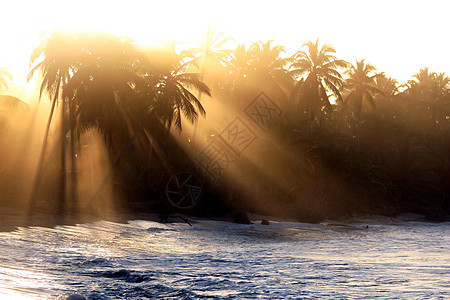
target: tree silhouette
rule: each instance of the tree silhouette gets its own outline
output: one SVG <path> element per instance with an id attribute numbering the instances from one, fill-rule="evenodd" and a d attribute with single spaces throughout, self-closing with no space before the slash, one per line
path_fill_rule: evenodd
<path id="1" fill-rule="evenodd" d="M 345 72 L 348 77 L 345 82 L 347 88 L 350 92 L 345 99 L 344 104 L 344 109 L 350 109 L 351 112 L 356 119 L 357 123 L 356 128 L 357 132 L 356 136 L 357 140 L 357 148 L 360 149 L 360 133 L 361 115 L 363 104 L 366 101 L 373 109 L 376 106 L 373 95 L 378 94 L 383 95 L 382 91 L 375 87 L 375 78 L 379 76 L 379 75 L 375 73 L 376 69 L 373 65 L 366 63 L 364 59 L 356 61 L 356 66 L 351 65 L 349 69 Z"/>
<path id="2" fill-rule="evenodd" d="M 346 89 L 350 90 L 350 93 L 346 97 L 344 105 L 350 106 L 356 113 L 358 115 L 360 115 L 362 108 L 363 102 L 366 101 L 374 109 L 376 105 L 372 95 L 379 94 L 384 94 L 381 90 L 375 87 L 376 83 L 375 78 L 380 76 L 379 74 L 375 73 L 376 69 L 373 65 L 366 63 L 364 59 L 363 59 L 356 62 L 356 66 L 351 65 L 349 69 L 345 72 L 348 77 L 345 82 Z"/>
<path id="3" fill-rule="evenodd" d="M 380 72 L 382 73 L 378 73 L 378 75 L 374 77 L 375 87 L 379 90 L 387 97 L 391 97 L 397 95 L 399 91 L 398 86 L 399 88 L 399 84 L 397 80 L 393 78 L 389 77 L 386 76 L 384 72 Z"/>
<path id="4" fill-rule="evenodd" d="M 272 46 L 273 40 L 265 42 L 259 41 L 252 44 L 249 50 L 251 59 L 250 60 L 250 69 L 252 73 L 254 73 L 255 78 L 269 79 L 276 82 L 285 92 L 290 91 L 293 83 L 291 74 L 285 69 L 290 59 L 279 57 L 285 50 L 283 46 L 275 45 L 277 46 Z"/>
<path id="5" fill-rule="evenodd" d="M 431 72 L 428 67 L 422 69 L 417 73 L 413 75 L 413 79 L 409 80 L 405 85 L 406 87 L 404 94 L 411 103 L 414 110 L 416 106 L 423 112 L 430 112 L 429 117 L 434 120 L 440 119 L 443 120 L 450 114 L 449 103 L 450 105 L 450 77 L 446 76 L 445 73 L 441 73 Z"/>
<path id="6" fill-rule="evenodd" d="M 221 75 L 223 69 L 228 63 L 227 58 L 229 50 L 223 49 L 224 45 L 232 39 L 225 37 L 225 34 L 212 27 L 208 27 L 204 35 L 204 39 L 199 46 L 189 50 L 194 54 L 198 62 L 198 66 L 201 80 L 206 82 L 210 85 L 218 82 L 217 77 Z"/>
<path id="7" fill-rule="evenodd" d="M 292 57 L 293 62 L 290 67 L 290 73 L 298 79 L 298 81 L 291 94 L 291 102 L 295 103 L 299 111 L 308 115 L 310 120 L 307 129 L 307 135 L 309 135 L 310 122 L 314 121 L 317 117 L 321 117 L 322 112 L 331 113 L 332 109 L 328 93 L 329 90 L 333 94 L 338 102 L 342 101 L 342 97 L 339 89 L 343 86 L 343 79 L 338 70 L 347 66 L 347 62 L 336 58 L 335 53 L 335 49 L 331 46 L 326 44 L 319 48 L 319 41 L 317 38 L 316 42 L 309 41 L 302 46 L 307 49 L 296 52 Z"/>
<path id="8" fill-rule="evenodd" d="M 51 99 L 51 107 L 44 135 L 44 138 L 40 155 L 32 193 L 32 205 L 35 201 L 36 194 L 40 184 L 42 169 L 44 162 L 44 155 L 47 147 L 47 143 L 50 127 L 57 102 L 61 99 L 61 130 L 63 137 L 61 140 L 61 168 L 60 191 L 61 205 L 65 203 L 67 194 L 67 190 L 66 148 L 66 141 L 65 139 L 66 133 L 64 128 L 66 124 L 66 101 L 61 97 L 62 91 L 67 84 L 72 75 L 78 70 L 79 63 L 75 58 L 81 56 L 82 50 L 78 47 L 76 35 L 60 31 L 55 31 L 49 36 L 43 39 L 40 44 L 33 52 L 31 58 L 31 63 L 35 64 L 28 76 L 28 81 L 32 78 L 36 72 L 40 71 L 42 75 L 42 80 L 40 88 L 40 99 L 45 90 Z M 60 209 L 65 209 L 61 206 Z"/>
<path id="9" fill-rule="evenodd" d="M 208 26 L 204 35 L 204 39 L 199 46 L 190 50 L 195 56 L 197 61 L 199 62 L 197 67 L 200 72 L 200 80 L 217 89 L 220 81 L 220 78 L 228 64 L 227 58 L 228 54 L 227 50 L 223 49 L 224 44 L 231 40 L 225 36 L 224 33 L 220 32 L 216 29 Z M 193 145 L 195 142 L 198 125 L 198 119 L 194 124 L 193 134 L 191 140 Z M 201 89 L 198 92 L 198 100 L 201 101 L 202 95 Z"/>
<path id="10" fill-rule="evenodd" d="M 130 117 L 126 112 L 137 96 L 134 86 L 143 85 L 143 79 L 136 74 L 139 65 L 143 59 L 142 55 L 136 50 L 129 40 L 119 38 L 109 34 L 81 34 L 78 38 L 80 47 L 84 49 L 83 55 L 77 58 L 80 62 L 77 70 L 73 75 L 64 92 L 64 96 L 79 110 L 79 124 L 84 131 L 91 128 L 99 129 L 109 143 L 113 144 L 116 149 L 121 147 L 121 143 L 128 134 L 127 125 L 130 121 Z"/>
<path id="11" fill-rule="evenodd" d="M 6 68 L 0 68 L 0 92 L 3 89 L 7 89 L 8 87 L 7 83 L 7 79 L 11 80 L 12 78 L 10 74 L 7 70 Z"/>
<path id="12" fill-rule="evenodd" d="M 439 97 L 445 97 L 450 85 L 450 78 L 443 73 L 430 72 L 427 66 L 426 68 L 422 69 L 417 73 L 413 75 L 413 79 L 408 81 L 406 85 L 408 90 L 412 93 L 420 94 L 421 96 L 426 98 L 426 100 L 431 101 L 439 101 Z"/>
<path id="13" fill-rule="evenodd" d="M 180 132 L 182 129 L 182 116 L 186 117 L 188 121 L 192 123 L 197 119 L 199 114 L 205 115 L 205 111 L 199 100 L 189 89 L 190 88 L 205 94 L 211 96 L 210 90 L 206 84 L 202 81 L 198 73 L 188 73 L 189 67 L 193 62 L 193 57 L 191 53 L 185 52 L 177 55 L 174 51 L 167 53 L 160 53 L 154 52 L 148 54 L 150 59 L 150 67 L 156 72 L 146 72 L 144 78 L 150 91 L 154 92 L 154 96 L 152 104 L 152 112 L 161 119 L 164 124 L 170 129 L 174 125 Z"/>
<path id="14" fill-rule="evenodd" d="M 51 96 L 52 104 L 47 125 L 33 196 L 38 188 L 44 162 L 44 155 L 49 130 L 56 104 L 60 101 L 63 121 L 61 128 L 62 165 L 61 202 L 65 204 L 66 194 L 65 146 L 66 135 L 70 129 L 72 152 L 75 138 L 90 128 L 96 128 L 101 132 L 109 144 L 112 156 L 120 156 L 116 161 L 117 165 L 130 147 L 135 138 L 148 123 L 145 119 L 158 117 L 170 128 L 174 122 L 176 128 L 181 131 L 182 115 L 192 122 L 201 114 L 205 112 L 200 102 L 187 88 L 194 88 L 210 96 L 209 88 L 199 79 L 199 74 L 187 73 L 190 61 L 187 56 L 173 54 L 169 57 L 149 56 L 138 50 L 127 40 L 107 34 L 66 33 L 55 32 L 49 38 L 45 39 L 33 53 L 32 61 L 37 62 L 29 73 L 29 79 L 38 71 L 42 72 L 41 96 L 45 90 Z M 73 163 L 72 170 L 77 167 Z"/>
<path id="15" fill-rule="evenodd" d="M 289 60 L 280 56 L 285 51 L 283 46 L 273 45 L 273 40 L 265 42 L 259 41 L 254 43 L 247 48 L 245 45 L 238 45 L 237 48 L 229 52 L 229 63 L 226 74 L 225 81 L 224 90 L 233 96 L 234 106 L 238 105 L 238 99 L 246 99 L 249 97 L 254 97 L 254 93 L 264 91 L 270 94 L 275 93 L 283 97 L 290 92 L 293 84 L 292 76 L 285 68 Z"/>
<path id="16" fill-rule="evenodd" d="M 256 186 L 274 183 L 273 190 L 283 190 L 289 194 L 289 201 L 272 201 L 271 207 L 283 206 L 301 219 L 300 210 L 326 212 L 334 216 L 351 211 L 411 209 L 444 209 L 449 198 L 443 184 L 448 168 L 442 162 L 448 159 L 450 104 L 450 78 L 443 73 L 432 72 L 427 68 L 421 70 L 401 89 L 396 80 L 376 71 L 375 67 L 363 60 L 357 60 L 354 66 L 336 58 L 334 48 L 328 45 L 320 45 L 318 40 L 305 43 L 300 50 L 288 59 L 284 57 L 284 48 L 270 40 L 239 46 L 231 51 L 222 48 L 228 40 L 222 33 L 209 29 L 204 42 L 200 47 L 180 53 L 175 48 L 142 50 L 125 38 L 104 34 L 68 34 L 55 31 L 33 53 L 33 66 L 29 78 L 38 72 L 42 74 L 41 95 L 50 94 L 51 106 L 45 134 L 47 138 L 54 111 L 59 107 L 63 121 L 57 145 L 61 145 L 62 174 L 66 173 L 64 165 L 68 152 L 63 147 L 70 142 L 72 170 L 76 169 L 77 140 L 89 129 L 95 129 L 103 135 L 113 167 L 93 196 L 93 203 L 112 175 L 116 186 L 129 193 L 135 186 L 147 184 L 155 166 L 162 173 L 189 162 L 189 158 L 172 140 L 169 131 L 183 131 L 186 121 L 192 123 L 206 113 L 201 101 L 202 94 L 211 95 L 207 82 L 217 98 L 238 100 L 253 99 L 255 92 L 265 91 L 284 111 L 283 117 L 273 121 L 266 134 L 276 141 L 276 147 L 261 143 L 257 153 L 271 152 L 266 172 L 280 175 L 275 181 L 266 176 L 252 175 Z M 54 148 L 45 160 L 46 139 L 39 163 L 50 162 Z M 9 76 L 0 72 L 0 87 L 4 87 Z M 248 160 L 246 167 L 262 170 Z M 348 67 L 345 81 L 340 70 Z M 279 192 L 273 192 L 270 198 L 279 199 Z M 277 154 L 288 159 L 277 160 Z M 416 194 L 426 201 L 414 199 Z M 151 149 L 156 155 L 149 159 Z M 43 178 L 46 171 L 37 173 Z"/>
<path id="17" fill-rule="evenodd" d="M 235 94 L 236 90 L 241 88 L 245 88 L 246 80 L 249 75 L 251 71 L 251 59 L 252 61 L 251 52 L 243 45 L 238 45 L 237 48 L 229 52 L 229 63 L 227 67 L 225 82 L 226 80 L 225 90 L 232 91 L 232 94 Z"/>

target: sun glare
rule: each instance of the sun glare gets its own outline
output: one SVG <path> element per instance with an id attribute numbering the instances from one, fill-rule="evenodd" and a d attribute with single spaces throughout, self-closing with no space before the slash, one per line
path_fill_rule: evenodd
<path id="1" fill-rule="evenodd" d="M 138 43 L 143 46 L 170 41 L 178 43 L 194 43 L 200 41 L 207 26 L 214 26 L 235 40 L 236 44 L 248 44 L 260 40 L 274 40 L 278 44 L 286 46 L 288 51 L 296 51 L 305 41 L 319 37 L 322 42 L 332 44 L 337 50 L 339 56 L 352 62 L 356 59 L 366 58 L 390 75 L 402 81 L 407 79 L 415 72 L 426 64 L 443 71 L 450 69 L 450 64 L 444 56 L 444 50 L 447 42 L 442 38 L 440 29 L 445 28 L 443 23 L 446 18 L 444 13 L 450 5 L 443 1 L 431 1 L 437 5 L 430 4 L 426 6 L 408 2 L 406 7 L 404 1 L 380 1 L 375 4 L 362 4 L 358 1 L 323 1 L 318 4 L 293 1 L 264 2 L 246 1 L 228 1 L 226 5 L 221 5 L 217 2 L 205 1 L 129 1 L 125 3 L 115 4 L 110 1 L 78 1 L 62 7 L 58 1 L 46 0 L 37 2 L 19 1 L 11 1 L 5 4 L 4 15 L 0 21 L 2 28 L 2 46 L 0 50 L 0 67 L 10 67 L 17 85 L 24 85 L 24 79 L 29 67 L 29 57 L 43 31 L 51 32 L 55 29 L 99 31 L 104 31 L 132 37 Z M 318 15 L 309 12 L 320 11 Z M 399 13 L 405 9 L 409 13 Z M 16 21 L 20 15 L 20 22 Z"/>
<path id="2" fill-rule="evenodd" d="M 272 255 L 289 264 L 289 258 L 275 248 L 293 245 L 303 256 L 293 256 L 316 266 L 321 257 L 308 256 L 305 246 L 295 247 L 299 241 L 312 241 L 309 234 L 320 229 L 319 238 L 337 250 L 335 234 L 356 233 L 357 240 L 375 233 L 374 244 L 383 225 L 403 224 L 407 219 L 397 218 L 400 214 L 413 213 L 412 219 L 434 222 L 450 221 L 450 60 L 448 56 L 448 19 L 450 1 L 380 1 L 343 0 L 301 1 L 121 0 L 34 1 L 16 0 L 1 4 L 0 29 L 0 232 L 9 230 L 0 241 L 0 252 L 11 251 L 11 266 L 0 268 L 0 299 L 18 299 L 64 292 L 77 292 L 57 299 L 135 295 L 177 297 L 201 294 L 246 297 L 267 296 L 268 291 L 282 299 L 284 288 L 290 286 L 287 296 L 300 294 L 295 290 L 313 282 L 304 276 L 280 282 Z M 259 293 L 253 279 L 262 266 L 251 254 L 273 240 L 263 255 L 274 262 L 274 272 L 262 274 L 271 282 Z M 391 296 L 406 285 L 409 297 L 414 286 L 407 280 L 386 281 L 390 287 L 381 295 L 371 282 L 357 283 L 351 278 L 346 282 L 360 290 L 368 286 L 370 294 Z M 362 274 L 357 268 L 367 269 L 367 256 L 346 263 L 332 264 L 330 270 Z M 421 279 L 418 297 L 444 296 L 442 280 L 429 279 L 441 290 L 434 291 Z M 240 272 L 225 272 L 225 281 L 208 271 L 212 261 L 219 266 L 244 266 Z M 191 265 L 209 266 L 197 274 L 178 272 L 180 257 Z M 388 251 L 372 280 L 383 285 Z M 237 259 L 218 253 L 220 259 L 214 261 L 214 251 L 229 243 Z M 233 277 L 243 270 L 250 287 L 248 294 Z M 444 275 L 438 260 L 435 274 L 423 271 L 429 278 Z M 224 220 L 240 224 L 209 225 L 210 220 Z M 211 247 L 214 232 L 221 236 L 218 248 Z M 411 223 L 394 237 L 416 228 L 416 222 Z M 398 257 L 416 257 L 425 268 L 418 251 Z M 318 224 L 293 227 L 291 221 Z M 233 240 L 244 241 L 244 248 L 234 247 Z M 192 277 L 180 280 L 173 276 L 184 273 Z M 95 220 L 104 220 L 87 225 L 71 226 Z M 319 281 L 342 284 L 341 280 L 323 280 Z M 223 291 L 231 283 L 233 292 Z M 419 240 L 424 245 L 433 240 Z"/>
<path id="3" fill-rule="evenodd" d="M 51 132 L 52 119 L 61 120 L 62 129 L 71 109 L 79 113 L 80 107 L 93 106 L 85 111 L 86 127 L 99 125 L 104 115 L 125 114 L 124 106 L 114 111 L 101 111 L 118 104 L 119 95 L 118 86 L 125 85 L 145 100 L 133 109 L 145 111 L 151 107 L 151 113 L 168 127 L 175 125 L 180 130 L 183 122 L 183 134 L 174 134 L 169 139 L 190 141 L 184 150 L 201 154 L 215 148 L 216 142 L 229 148 L 232 161 L 239 161 L 239 166 L 227 170 L 229 177 L 233 177 L 239 187 L 248 184 L 234 176 L 250 169 L 247 179 L 268 186 L 277 186 L 286 197 L 291 197 L 300 189 L 288 181 L 301 181 L 301 176 L 291 172 L 292 162 L 289 142 L 279 142 L 280 137 L 267 134 L 270 130 L 260 123 L 264 118 L 275 119 L 291 112 L 297 126 L 304 128 L 308 139 L 311 133 L 309 122 L 318 122 L 322 131 L 322 114 L 327 117 L 329 112 L 340 108 L 338 103 L 350 98 L 351 82 L 339 76 L 352 76 L 346 61 L 354 65 L 362 59 L 402 84 L 426 65 L 436 72 L 450 71 L 450 61 L 446 58 L 447 41 L 442 38 L 442 28 L 446 28 L 444 13 L 448 5 L 438 1 L 439 9 L 432 5 L 425 6 L 401 1 L 395 2 L 384 0 L 370 4 L 354 0 L 340 2 L 328 0 L 318 3 L 298 1 L 257 2 L 232 0 L 222 3 L 203 0 L 185 1 L 143 1 L 133 0 L 121 2 L 82 0 L 62 5 L 59 1 L 45 0 L 39 2 L 11 1 L 6 4 L 4 17 L 0 18 L 2 46 L 0 50 L 0 68 L 7 68 L 12 77 L 5 76 L 8 89 L 0 91 L 30 103 L 38 100 L 41 77 L 37 73 L 29 83 L 27 79 L 30 69 L 30 56 L 44 36 L 59 30 L 64 31 L 78 43 L 74 46 L 81 55 L 69 63 L 56 54 L 63 52 L 53 44 L 53 58 L 47 61 L 53 63 L 59 71 L 52 73 L 53 85 L 44 86 L 60 106 L 60 116 L 49 115 L 49 121 L 43 132 Z M 208 61 L 209 50 L 199 53 L 188 69 L 180 71 L 173 66 L 187 64 L 186 60 L 180 59 L 166 66 L 157 51 L 144 53 L 152 59 L 145 61 L 141 55 L 128 56 L 122 62 L 127 66 L 107 65 L 119 57 L 154 47 L 171 44 L 178 53 L 170 53 L 168 61 L 178 55 L 181 49 L 193 48 L 203 43 L 208 28 L 213 28 L 231 40 L 232 47 L 227 48 L 226 63 Z M 299 66 L 297 75 L 292 76 L 295 65 L 284 59 L 306 48 L 309 40 L 316 48 L 330 45 L 336 50 L 327 57 L 335 64 L 334 74 L 322 81 L 327 83 L 314 91 L 304 91 L 300 77 L 308 73 Z M 90 156 L 72 159 L 84 165 L 83 190 L 78 192 L 91 196 L 103 188 L 102 179 L 109 176 L 112 164 L 121 151 L 108 153 L 100 136 L 105 132 L 99 131 L 100 135 L 81 144 Z M 200 73 L 200 83 L 184 82 L 194 97 L 199 97 L 209 115 L 191 126 L 186 119 L 180 121 L 183 114 L 194 120 L 196 115 L 188 115 L 200 105 L 178 108 L 162 90 L 174 82 L 168 82 L 173 74 L 184 71 L 193 77 Z M 138 51 L 132 52 L 128 44 L 105 39 L 101 48 L 90 39 L 79 38 L 81 32 L 105 32 L 117 36 L 130 38 Z M 120 74 L 124 69 L 137 73 L 119 84 L 109 77 L 111 69 Z M 133 136 L 137 120 L 127 107 L 126 134 Z M 103 74 L 94 73 L 69 87 L 69 82 L 78 80 L 83 76 L 82 68 L 108 70 Z M 112 155 L 94 173 L 91 161 Z M 355 139 L 359 151 L 360 124 L 358 119 L 355 133 L 351 133 L 351 139 Z M 296 163 L 304 166 L 312 163 L 307 156 L 298 155 Z M 57 101 L 61 90 L 69 91 L 68 101 Z M 299 121 L 298 114 L 311 113 L 310 121 Z M 281 121 L 273 131 L 289 131 Z M 314 107 L 303 98 L 322 100 Z M 265 159 L 272 156 L 285 158 L 274 163 Z M 265 197 L 275 198 L 279 191 L 269 191 Z M 62 131 L 61 140 L 75 134 Z M 284 74 L 284 81 L 274 75 L 277 70 Z M 51 101 L 41 101 L 47 110 L 51 107 Z M 277 51 L 277 46 L 283 47 L 273 60 L 270 56 Z M 292 130 L 293 139 L 299 139 L 299 133 Z M 243 57 L 237 57 L 238 49 L 243 49 Z M 148 144 L 143 143 L 141 151 L 147 151 Z M 103 52 L 104 45 L 108 45 L 108 56 Z M 246 136 L 238 137 L 237 132 L 247 132 Z M 225 159 L 228 153 L 215 153 Z M 63 74 L 82 74 L 75 78 Z M 106 124 L 104 130 L 116 131 Z M 63 159 L 68 147 L 61 150 Z M 209 73 L 199 68 L 202 63 Z M 84 92 L 93 98 L 82 97 Z M 35 155 L 40 165 L 44 162 Z M 209 90 L 215 93 L 208 98 Z M 220 77 L 230 77 L 220 82 Z M 311 151 L 305 145 L 304 152 Z M 284 65 L 277 69 L 278 62 Z M 75 146 L 71 144 L 73 155 Z"/>

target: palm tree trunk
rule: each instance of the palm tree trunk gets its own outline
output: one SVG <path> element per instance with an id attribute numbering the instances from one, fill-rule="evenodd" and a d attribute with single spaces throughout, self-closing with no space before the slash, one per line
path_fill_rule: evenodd
<path id="1" fill-rule="evenodd" d="M 360 152 L 360 133 L 361 115 L 361 106 L 360 106 L 357 113 L 358 113 L 357 117 L 357 121 L 356 142 L 357 151 Z"/>
<path id="2" fill-rule="evenodd" d="M 78 136 L 75 136 L 75 132 L 74 127 L 75 121 L 73 117 L 74 112 L 73 110 L 74 108 L 72 102 L 69 105 L 69 112 L 70 134 L 70 146 L 71 168 L 69 199 L 72 205 L 72 209 L 76 209 L 77 199 L 77 163 L 76 165 L 77 160 L 75 148 L 75 143 L 77 140 Z"/>
<path id="3" fill-rule="evenodd" d="M 33 199 L 35 200 L 36 199 L 36 195 L 40 188 L 48 170 L 53 157 L 57 151 L 58 146 L 62 143 L 63 137 L 66 136 L 70 129 L 69 126 L 66 126 L 63 131 L 59 138 L 54 144 L 48 156 L 48 158 L 45 164 L 42 163 L 41 167 L 40 165 L 40 171 L 38 175 L 35 179 L 34 193 L 34 197 L 32 197 L 32 201 L 30 207 L 30 209 L 32 209 L 34 204 Z M 79 109 L 75 111 L 74 116 L 75 120 L 80 112 L 81 111 Z"/>
<path id="4" fill-rule="evenodd" d="M 311 130 L 314 119 L 314 111 L 311 105 L 309 105 L 308 108 L 308 114 L 306 120 L 307 118 L 306 127 L 306 137 L 309 139 L 311 135 Z"/>
<path id="5" fill-rule="evenodd" d="M 90 180 L 91 186 L 91 193 L 94 194 L 94 188 L 95 190 L 94 183 L 94 165 L 95 151 L 96 149 L 94 148 L 95 146 L 94 134 L 92 130 L 91 129 L 90 136 L 91 141 L 90 156 L 90 172 L 91 176 Z"/>
<path id="6" fill-rule="evenodd" d="M 58 85 L 53 99 L 49 116 L 46 126 L 43 142 L 39 159 L 36 173 L 33 184 L 33 188 L 31 193 L 30 206 L 31 210 L 35 204 L 37 197 L 37 193 L 41 183 L 41 174 L 44 163 L 44 159 L 45 151 L 47 146 L 48 138 L 50 127 L 54 112 L 56 104 L 59 94 L 59 85 Z"/>
<path id="7" fill-rule="evenodd" d="M 58 209 L 60 213 L 65 213 L 67 204 L 67 186 L 68 186 L 67 182 L 68 178 L 67 173 L 66 148 L 66 143 L 67 131 L 65 130 L 66 124 L 66 103 L 63 98 L 61 106 L 61 163 L 60 186 L 58 204 Z"/>

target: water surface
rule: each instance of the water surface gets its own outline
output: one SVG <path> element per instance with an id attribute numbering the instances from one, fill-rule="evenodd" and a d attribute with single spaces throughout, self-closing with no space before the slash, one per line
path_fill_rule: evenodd
<path id="1" fill-rule="evenodd" d="M 167 224 L 136 220 L 125 224 L 101 221 L 73 226 L 58 226 L 54 228 L 31 227 L 0 233 L 0 299 L 53 299 L 77 295 L 89 299 L 144 299 L 148 298 L 201 299 L 282 299 L 291 298 L 324 299 L 366 298 L 437 299 L 450 298 L 450 223 L 428 223 L 378 219 L 349 223 L 324 223 L 316 225 L 273 221 L 269 227 L 260 224 L 244 225 L 204 220 L 193 223 L 192 227 L 185 223 Z"/>

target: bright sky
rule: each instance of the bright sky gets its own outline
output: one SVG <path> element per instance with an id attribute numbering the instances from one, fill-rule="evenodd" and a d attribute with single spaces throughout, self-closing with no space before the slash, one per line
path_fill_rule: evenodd
<path id="1" fill-rule="evenodd" d="M 269 1 L 229 0 L 225 1 L 201 0 L 156 1 L 122 0 L 79 0 L 75 1 L 47 0 L 34 1 L 16 0 L 1 4 L 2 14 L 0 18 L 1 43 L 0 52 L 0 67 L 8 67 L 15 81 L 9 84 L 16 96 L 26 98 L 31 95 L 24 88 L 29 67 L 29 58 L 33 48 L 38 44 L 41 33 L 58 28 L 67 29 L 100 30 L 128 36 L 143 44 L 150 44 L 167 40 L 190 42 L 201 41 L 204 30 L 209 25 L 216 27 L 238 43 L 250 43 L 260 40 L 265 41 L 271 39 L 287 48 L 289 55 L 299 49 L 304 42 L 319 37 L 321 42 L 331 44 L 336 48 L 338 57 L 354 63 L 356 59 L 364 58 L 389 76 L 396 78 L 401 82 L 407 80 L 422 67 L 429 66 L 433 71 L 450 73 L 450 62 L 448 51 L 450 45 L 448 16 L 450 1 L 444 0 L 412 1 L 394 0 L 362 1 L 356 0 L 289 1 L 285 0 Z"/>

